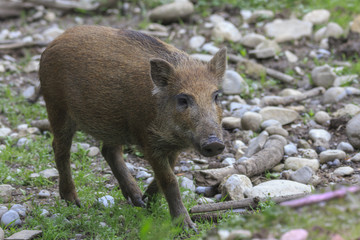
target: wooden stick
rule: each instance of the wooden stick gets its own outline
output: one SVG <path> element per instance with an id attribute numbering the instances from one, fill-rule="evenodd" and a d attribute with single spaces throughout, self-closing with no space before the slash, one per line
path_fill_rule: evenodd
<path id="1" fill-rule="evenodd" d="M 265 96 L 261 101 L 261 105 L 263 106 L 267 106 L 272 105 L 270 106 L 279 105 L 288 105 L 295 102 L 299 102 L 312 97 L 317 96 L 324 93 L 325 92 L 325 88 L 321 87 L 317 87 L 305 92 L 301 95 L 291 96 L 282 97 L 276 96 Z"/>
<path id="2" fill-rule="evenodd" d="M 0 50 L 8 50 L 21 48 L 26 47 L 31 47 L 38 46 L 42 47 L 47 46 L 48 42 L 13 42 L 15 43 L 1 44 L 0 45 Z"/>
<path id="3" fill-rule="evenodd" d="M 289 201 L 283 202 L 279 205 L 286 206 L 288 206 L 292 208 L 295 208 L 313 204 L 318 203 L 323 201 L 327 201 L 332 199 L 344 197 L 347 193 L 353 193 L 360 192 L 360 187 L 358 186 L 350 186 L 352 187 L 345 188 L 320 194 L 315 194 L 307 196 L 302 198 Z"/>
<path id="4" fill-rule="evenodd" d="M 287 201 L 303 197 L 307 195 L 307 193 L 300 193 L 302 194 L 297 194 L 284 196 L 268 198 L 257 198 L 259 197 L 251 198 L 247 198 L 242 200 L 217 203 L 206 204 L 202 205 L 197 205 L 190 209 L 190 213 L 197 213 L 208 212 L 226 210 L 241 208 L 248 207 L 252 208 L 256 208 L 260 202 L 264 202 L 270 199 L 270 200 L 275 202 L 276 203 L 284 202 Z"/>

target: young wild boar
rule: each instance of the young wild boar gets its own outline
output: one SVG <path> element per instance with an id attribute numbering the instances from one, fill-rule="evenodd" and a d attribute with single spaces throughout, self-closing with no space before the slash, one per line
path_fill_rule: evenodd
<path id="1" fill-rule="evenodd" d="M 208 64 L 193 59 L 183 52 L 157 39 L 135 31 L 96 26 L 79 26 L 70 29 L 53 41 L 42 54 L 39 73 L 42 94 L 44 98 L 53 135 L 53 146 L 57 168 L 59 172 L 59 187 L 60 195 L 63 199 L 80 205 L 72 178 L 70 166 L 70 148 L 75 130 L 82 130 L 103 142 L 102 154 L 110 166 L 120 185 L 123 195 L 136 206 L 144 206 L 144 198 L 150 199 L 159 190 L 164 193 L 173 219 L 183 219 L 185 226 L 195 228 L 182 202 L 177 180 L 173 170 L 178 154 L 186 149 L 193 147 L 201 154 L 208 157 L 221 153 L 225 147 L 222 138 L 221 117 L 222 113 L 218 95 L 218 86 L 221 82 L 226 66 L 226 49 L 221 49 Z M 146 158 L 152 166 L 156 181 L 152 182 L 143 196 L 135 181 L 128 170 L 122 157 L 122 147 L 126 143 L 140 146 Z"/>

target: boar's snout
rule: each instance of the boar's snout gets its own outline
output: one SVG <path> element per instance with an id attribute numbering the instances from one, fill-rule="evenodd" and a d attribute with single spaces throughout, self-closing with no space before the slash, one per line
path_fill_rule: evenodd
<path id="1" fill-rule="evenodd" d="M 225 146 L 222 140 L 215 136 L 216 135 L 210 135 L 208 139 L 204 141 L 201 145 L 200 153 L 204 156 L 207 157 L 211 157 L 219 154 L 224 151 Z"/>

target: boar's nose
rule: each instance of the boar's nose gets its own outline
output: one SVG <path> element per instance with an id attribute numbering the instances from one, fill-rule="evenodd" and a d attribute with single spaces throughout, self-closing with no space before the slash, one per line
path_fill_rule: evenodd
<path id="1" fill-rule="evenodd" d="M 224 150 L 225 146 L 222 140 L 221 140 L 215 136 L 210 136 L 201 146 L 201 152 L 200 152 L 203 156 L 208 157 L 214 156 L 219 154 Z"/>

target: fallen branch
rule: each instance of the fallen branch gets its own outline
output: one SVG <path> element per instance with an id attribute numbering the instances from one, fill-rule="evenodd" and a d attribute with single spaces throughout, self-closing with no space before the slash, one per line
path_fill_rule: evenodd
<path id="1" fill-rule="evenodd" d="M 201 205 L 197 205 L 193 207 L 190 209 L 190 213 L 197 213 L 210 212 L 217 211 L 234 209 L 241 208 L 256 208 L 260 202 L 265 202 L 269 200 L 274 201 L 272 202 L 279 203 L 284 202 L 295 199 L 301 198 L 307 195 L 307 193 L 300 193 L 302 194 L 297 194 L 277 197 L 267 198 L 257 198 L 259 197 L 252 198 L 248 198 L 240 200 L 216 203 L 207 204 Z"/>
<path id="2" fill-rule="evenodd" d="M 358 186 L 351 186 L 353 187 L 344 188 L 337 190 L 319 194 L 315 194 L 307 196 L 302 198 L 289 201 L 283 202 L 279 205 L 283 206 L 287 206 L 293 208 L 295 208 L 313 204 L 334 199 L 343 197 L 348 193 L 353 193 L 360 192 L 360 187 Z"/>
<path id="3" fill-rule="evenodd" d="M 142 33 L 156 37 L 167 37 L 170 35 L 166 32 L 156 31 L 152 31 L 140 30 L 141 34 Z"/>
<path id="4" fill-rule="evenodd" d="M 21 48 L 26 47 L 31 47 L 38 46 L 42 47 L 47 46 L 48 42 L 13 42 L 15 43 L 0 44 L 0 50 L 8 50 Z"/>
<path id="5" fill-rule="evenodd" d="M 223 219 L 224 219 L 225 214 L 229 211 L 220 211 L 218 212 L 209 212 L 197 214 L 192 214 L 191 217 L 192 221 L 207 221 L 215 223 L 219 222 L 217 221 Z M 242 212 L 235 212 L 236 214 L 241 215 L 250 215 L 254 213 L 253 211 L 244 211 Z"/>
<path id="6" fill-rule="evenodd" d="M 259 65 L 263 67 L 264 68 L 267 75 L 274 78 L 286 83 L 292 83 L 294 82 L 294 78 L 292 76 L 288 75 L 276 70 L 269 68 L 257 63 Z M 239 63 L 250 63 L 251 61 L 242 57 L 236 55 L 230 54 L 228 56 L 230 61 L 236 62 Z"/>
<path id="7" fill-rule="evenodd" d="M 325 88 L 321 87 L 317 87 L 303 93 L 304 94 L 293 96 L 280 97 L 278 96 L 265 96 L 261 101 L 261 105 L 264 106 L 269 106 L 284 105 L 288 105 L 295 102 L 299 102 L 312 97 L 317 96 L 324 93 L 325 92 Z"/>
<path id="8" fill-rule="evenodd" d="M 279 135 L 271 135 L 265 144 L 263 149 L 246 160 L 240 163 L 230 167 L 215 169 L 211 169 L 196 171 L 194 171 L 194 176 L 196 181 L 198 185 L 203 186 L 214 186 L 219 185 L 223 178 L 233 174 L 241 174 L 245 175 L 249 177 L 260 174 L 270 169 L 279 164 L 283 157 L 284 153 L 284 147 L 287 142 L 285 138 Z"/>

